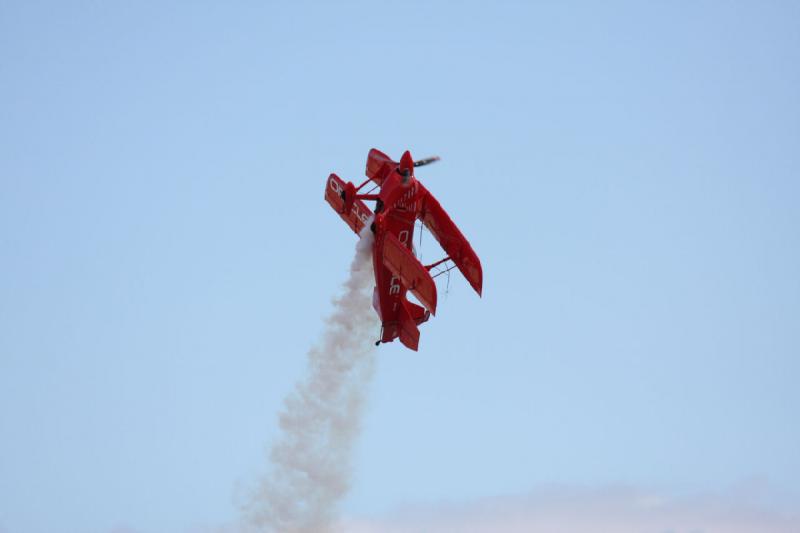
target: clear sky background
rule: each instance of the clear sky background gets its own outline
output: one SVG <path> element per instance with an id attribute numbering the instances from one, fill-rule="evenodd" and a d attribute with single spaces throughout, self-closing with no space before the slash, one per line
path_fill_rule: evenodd
<path id="1" fill-rule="evenodd" d="M 418 175 L 461 227 L 484 263 L 484 297 L 480 300 L 457 273 L 441 291 L 438 315 L 423 327 L 419 353 L 382 345 L 358 450 L 353 490 L 342 506 L 345 516 L 379 516 L 407 505 L 470 501 L 527 493 L 552 485 L 595 488 L 622 485 L 673 494 L 748 492 L 772 506 L 800 508 L 800 30 L 800 10 L 794 2 L 345 2 L 163 3 L 1 1 L 0 6 L 0 532 L 106 532 L 121 526 L 148 533 L 173 532 L 235 520 L 234 494 L 266 470 L 265 451 L 276 436 L 280 403 L 304 372 L 306 351 L 316 338 L 352 257 L 355 238 L 321 198 L 329 171 L 359 182 L 369 148 L 443 157 Z M 438 249 L 428 233 L 422 241 L 422 258 L 436 259 Z"/>

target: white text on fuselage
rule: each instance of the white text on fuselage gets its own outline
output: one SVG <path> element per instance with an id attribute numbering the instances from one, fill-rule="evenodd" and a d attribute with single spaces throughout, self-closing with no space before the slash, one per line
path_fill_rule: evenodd
<path id="1" fill-rule="evenodd" d="M 395 295 L 399 294 L 401 290 L 401 286 L 399 280 L 397 276 L 393 275 L 390 280 L 389 288 L 389 292 L 391 295 Z M 403 230 L 398 233 L 398 239 L 404 246 L 408 246 L 408 242 L 410 234 L 409 230 Z"/>

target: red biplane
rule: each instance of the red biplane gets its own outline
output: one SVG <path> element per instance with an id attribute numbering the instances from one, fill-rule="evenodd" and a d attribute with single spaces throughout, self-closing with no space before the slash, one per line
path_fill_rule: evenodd
<path id="1" fill-rule="evenodd" d="M 330 175 L 326 184 L 325 199 L 357 235 L 369 223 L 374 235 L 373 262 L 376 285 L 373 294 L 373 305 L 382 323 L 381 339 L 375 344 L 391 341 L 398 337 L 405 346 L 413 350 L 418 350 L 419 334 L 418 326 L 436 312 L 437 292 L 431 271 L 443 273 L 448 261 L 456 266 L 479 295 L 482 291 L 482 269 L 479 259 L 468 242 L 438 202 L 415 177 L 413 168 L 437 161 L 438 157 L 414 161 L 407 150 L 397 163 L 376 148 L 368 153 L 366 169 L 367 180 L 357 187 L 351 182 L 346 183 L 334 173 Z M 425 266 L 417 258 L 411 245 L 417 218 L 432 233 L 447 255 L 444 259 Z M 359 194 L 360 190 L 372 181 L 381 190 L 376 194 Z M 417 305 L 406 298 L 407 290 L 411 292 L 422 305 Z M 365 205 L 365 201 L 375 201 L 374 213 Z"/>

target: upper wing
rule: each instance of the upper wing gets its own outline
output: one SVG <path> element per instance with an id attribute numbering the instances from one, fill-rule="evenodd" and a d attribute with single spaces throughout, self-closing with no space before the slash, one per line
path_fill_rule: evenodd
<path id="1" fill-rule="evenodd" d="M 387 155 L 379 150 L 374 148 L 369 151 L 366 168 L 366 176 L 376 183 L 378 186 L 382 184 L 386 176 L 386 174 L 398 165 L 398 163 L 394 161 Z"/>
<path id="2" fill-rule="evenodd" d="M 374 213 L 360 200 L 355 199 L 349 212 L 343 212 L 345 208 L 345 204 L 341 194 L 346 185 L 336 174 L 331 174 L 327 181 L 325 191 L 325 199 L 356 234 L 359 234 L 366 223 Z"/>
<path id="3" fill-rule="evenodd" d="M 470 284 L 480 296 L 482 292 L 482 269 L 480 261 L 467 240 L 434 197 L 426 190 L 422 200 L 422 208 L 418 217 L 433 235 Z"/>

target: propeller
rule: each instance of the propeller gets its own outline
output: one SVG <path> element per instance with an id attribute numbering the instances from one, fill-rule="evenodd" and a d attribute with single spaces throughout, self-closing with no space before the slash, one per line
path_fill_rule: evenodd
<path id="1" fill-rule="evenodd" d="M 414 162 L 413 165 L 414 167 L 418 167 L 430 164 L 440 160 L 440 157 L 436 156 L 432 156 L 430 157 L 421 159 Z"/>

